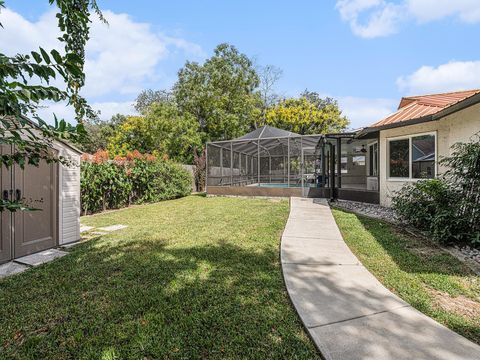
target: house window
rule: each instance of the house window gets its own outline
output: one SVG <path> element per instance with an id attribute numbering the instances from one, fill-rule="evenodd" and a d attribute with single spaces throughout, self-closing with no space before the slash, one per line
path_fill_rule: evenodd
<path id="1" fill-rule="evenodd" d="M 389 178 L 396 178 L 419 179 L 435 178 L 435 171 L 436 147 L 435 134 L 426 134 L 413 136 L 396 140 L 389 140 Z"/>
<path id="2" fill-rule="evenodd" d="M 435 135 L 423 135 L 411 138 L 412 145 L 411 149 L 412 153 L 412 178 L 419 179 L 430 178 L 434 178 L 435 174 Z"/>
<path id="3" fill-rule="evenodd" d="M 389 152 L 390 156 L 389 163 L 390 161 L 389 172 L 390 170 L 389 176 L 392 178 L 409 178 L 409 139 L 402 139 L 400 140 L 394 140 L 389 142 Z"/>
<path id="4" fill-rule="evenodd" d="M 374 144 L 369 145 L 369 176 L 378 176 L 378 143 L 374 143 Z"/>

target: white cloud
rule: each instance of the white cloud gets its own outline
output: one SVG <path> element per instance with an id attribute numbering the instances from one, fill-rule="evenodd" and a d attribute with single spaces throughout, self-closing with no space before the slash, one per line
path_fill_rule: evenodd
<path id="1" fill-rule="evenodd" d="M 146 86 L 155 82 L 160 77 L 158 67 L 159 63 L 173 53 L 179 51 L 185 52 L 195 56 L 204 56 L 201 47 L 184 39 L 169 36 L 166 34 L 153 31 L 149 23 L 136 22 L 127 14 L 117 14 L 105 9 L 104 13 L 109 25 L 101 23 L 97 18 L 93 18 L 91 29 L 91 37 L 87 45 L 85 70 L 86 74 L 86 84 L 81 93 L 88 98 L 117 94 L 136 94 Z M 58 35 L 57 23 L 54 10 L 43 14 L 37 21 L 31 22 L 8 8 L 1 11 L 0 20 L 4 27 L 0 32 L 0 41 L 3 51 L 8 54 L 31 51 L 40 45 L 48 49 L 60 47 L 56 39 Z"/>
<path id="2" fill-rule="evenodd" d="M 401 26 L 409 20 L 413 20 L 422 23 L 438 20 L 448 17 L 454 17 L 462 22 L 469 23 L 475 23 L 480 22 L 480 1 L 476 0 L 404 0 L 399 2 L 380 0 L 337 0 L 336 7 L 338 9 L 343 20 L 349 23 L 353 33 L 359 37 L 368 38 L 387 36 L 398 32 Z"/>
<path id="3" fill-rule="evenodd" d="M 453 61 L 436 67 L 430 66 L 423 66 L 411 74 L 406 76 L 398 77 L 397 84 L 400 90 L 404 91 L 410 94 L 414 94 L 442 92 L 454 91 L 467 89 L 480 88 L 480 61 Z"/>
<path id="4" fill-rule="evenodd" d="M 367 38 L 371 38 L 388 36 L 397 32 L 399 24 L 403 17 L 402 5 L 387 2 L 380 0 L 338 0 L 336 6 L 340 13 L 343 20 L 349 22 L 351 28 L 354 34 L 360 37 Z M 362 20 L 363 16 L 367 18 Z"/>
<path id="5" fill-rule="evenodd" d="M 197 56 L 203 54 L 200 47 L 185 40 L 153 32 L 149 24 L 135 22 L 126 14 L 116 14 L 110 11 L 104 11 L 104 15 L 108 21 L 108 27 L 97 19 L 93 22 L 91 30 L 91 38 L 87 45 L 87 56 L 85 70 L 87 75 L 84 93 L 88 96 L 97 96 L 117 92 L 123 94 L 136 94 L 159 76 L 156 68 L 160 61 L 164 59 L 173 51 L 181 50 Z"/>
<path id="6" fill-rule="evenodd" d="M 338 0 L 336 6 L 340 13 L 343 19 L 349 21 L 357 18 L 360 13 L 366 10 L 377 7 L 383 2 L 380 0 Z"/>
<path id="7" fill-rule="evenodd" d="M 423 22 L 438 20 L 446 17 L 453 16 L 458 17 L 461 21 L 469 23 L 480 22 L 480 1 L 476 0 L 407 0 L 408 10 L 418 21 Z"/>
<path id="8" fill-rule="evenodd" d="M 114 115 L 118 114 L 127 115 L 138 115 L 134 108 L 134 102 L 130 101 L 124 102 L 102 102 L 92 103 L 91 105 L 94 110 L 99 111 L 99 118 L 102 120 L 106 120 L 110 119 Z"/>
<path id="9" fill-rule="evenodd" d="M 57 37 L 59 36 L 59 32 L 56 26 L 55 15 L 52 11 L 44 14 L 35 22 L 30 22 L 21 15 L 7 8 L 0 10 L 0 21 L 4 27 L 0 31 L 0 41 L 4 53 L 11 55 L 18 53 L 26 53 L 33 50 L 38 49 L 38 46 L 44 47 L 48 49 L 58 47 Z"/>
<path id="10" fill-rule="evenodd" d="M 338 99 L 340 107 L 345 115 L 350 119 L 350 128 L 355 129 L 367 126 L 378 121 L 394 111 L 399 101 L 395 100 L 382 98 L 367 98 L 346 96 L 348 97 L 341 97 Z"/>

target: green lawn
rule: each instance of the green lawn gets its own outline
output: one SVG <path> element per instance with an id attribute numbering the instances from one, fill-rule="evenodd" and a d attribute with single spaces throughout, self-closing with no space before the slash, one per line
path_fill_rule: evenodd
<path id="1" fill-rule="evenodd" d="M 115 359 L 278 358 L 312 359 L 319 358 L 312 343 L 305 333 L 290 303 L 283 283 L 279 260 L 280 236 L 288 215 L 288 201 L 278 201 L 191 196 L 181 199 L 131 208 L 83 218 L 82 224 L 94 226 L 126 224 L 128 228 L 79 245 L 71 250 L 71 254 L 52 263 L 0 281 L 0 353 L 2 358 Z"/>
<path id="2" fill-rule="evenodd" d="M 480 344 L 480 278 L 461 262 L 436 246 L 424 240 L 413 238 L 390 224 L 336 209 L 332 211 L 347 244 L 365 266 L 388 288 L 416 308 L 434 319 L 475 342 Z"/>

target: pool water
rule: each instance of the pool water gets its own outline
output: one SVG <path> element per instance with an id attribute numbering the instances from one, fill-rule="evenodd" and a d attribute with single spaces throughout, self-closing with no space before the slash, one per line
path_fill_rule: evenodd
<path id="1" fill-rule="evenodd" d="M 290 187 L 299 188 L 301 187 L 301 184 L 290 184 L 290 186 L 286 183 L 262 183 L 258 185 L 256 185 L 260 187 L 277 188 L 286 188 Z"/>

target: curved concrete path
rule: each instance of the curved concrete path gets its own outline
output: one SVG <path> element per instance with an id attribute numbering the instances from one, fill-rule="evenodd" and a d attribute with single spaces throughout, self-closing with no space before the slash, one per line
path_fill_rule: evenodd
<path id="1" fill-rule="evenodd" d="M 480 347 L 419 312 L 388 290 L 362 265 L 345 244 L 326 200 L 318 199 L 291 198 L 291 206 L 290 215 L 282 237 L 281 250 L 282 268 L 287 289 L 291 299 L 304 324 L 325 359 L 410 359 L 480 359 Z"/>

